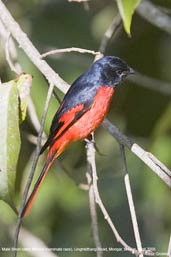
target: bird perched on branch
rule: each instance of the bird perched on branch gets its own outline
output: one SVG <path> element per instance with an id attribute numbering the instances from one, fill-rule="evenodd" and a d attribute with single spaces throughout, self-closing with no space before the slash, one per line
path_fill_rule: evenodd
<path id="1" fill-rule="evenodd" d="M 134 73 L 133 69 L 128 66 L 126 62 L 117 57 L 111 56 L 106 56 L 93 63 L 88 71 L 75 80 L 66 94 L 62 102 L 53 119 L 48 139 L 42 148 L 40 154 L 42 153 L 49 147 L 46 161 L 32 192 L 27 201 L 23 209 L 21 217 L 26 216 L 29 212 L 42 183 L 50 168 L 55 159 L 62 153 L 71 142 L 87 138 L 102 122 L 108 111 L 111 100 L 117 86 L 130 74 Z"/>

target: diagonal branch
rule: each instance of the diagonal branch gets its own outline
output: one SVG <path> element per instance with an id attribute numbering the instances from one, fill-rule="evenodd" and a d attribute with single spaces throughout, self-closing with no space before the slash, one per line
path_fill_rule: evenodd
<path id="1" fill-rule="evenodd" d="M 62 91 L 66 93 L 67 89 L 68 91 L 68 86 L 66 82 L 61 78 L 60 78 L 58 74 L 54 72 L 54 71 L 45 61 L 41 59 L 41 56 L 37 49 L 34 46 L 27 36 L 22 30 L 19 25 L 14 19 L 10 13 L 1 0 L 0 1 L 0 17 L 1 21 L 4 25 L 6 27 L 7 31 L 11 33 L 11 34 L 15 39 L 18 43 L 19 45 L 30 59 L 40 71 L 42 73 L 43 73 L 47 80 L 48 80 L 49 84 L 55 85 Z"/>
<path id="2" fill-rule="evenodd" d="M 14 65 L 13 60 L 11 59 L 15 59 L 17 57 L 17 53 L 14 44 L 12 48 L 11 49 L 12 44 L 13 44 L 15 43 L 9 41 L 12 40 L 10 36 L 10 33 L 8 33 L 6 41 L 6 45 L 5 49 L 6 55 L 6 59 L 8 63 L 11 70 L 12 71 L 17 75 L 20 75 L 22 71 L 21 69 L 22 68 L 18 66 L 20 65 Z M 12 55 L 14 56 L 11 56 Z"/>
<path id="3" fill-rule="evenodd" d="M 115 17 L 114 18 L 112 22 L 109 26 L 105 32 L 100 44 L 99 51 L 100 52 L 104 54 L 109 43 L 112 38 L 115 34 L 121 24 L 121 18 L 119 14 Z"/>
<path id="4" fill-rule="evenodd" d="M 40 130 L 41 126 L 40 122 L 37 115 L 35 106 L 32 100 L 31 95 L 28 100 L 28 114 L 33 125 L 35 130 L 37 133 L 38 134 Z M 46 137 L 45 133 L 43 133 L 43 137 L 44 136 Z"/>
<path id="5" fill-rule="evenodd" d="M 99 205 L 100 209 L 104 216 L 104 218 L 107 222 L 113 233 L 117 241 L 118 242 L 123 246 L 125 250 L 130 252 L 133 254 L 139 254 L 138 251 L 133 248 L 126 243 L 122 238 L 118 232 L 107 211 L 102 201 L 98 190 L 97 177 L 96 167 L 95 158 L 95 151 L 94 142 L 92 141 L 88 141 L 87 144 L 87 158 L 91 169 L 93 185 L 94 194 L 96 202 Z"/>
<path id="6" fill-rule="evenodd" d="M 142 74 L 138 72 L 135 72 L 137 73 L 133 76 L 128 77 L 128 81 L 133 82 L 131 83 L 136 83 L 136 85 L 161 93 L 161 94 L 170 96 L 171 94 L 171 83 L 162 81 L 158 79 L 153 78 L 146 75 Z"/>
<path id="7" fill-rule="evenodd" d="M 102 126 L 120 143 L 127 147 L 137 156 L 157 175 L 170 187 L 171 187 L 171 171 L 162 163 L 152 154 L 144 150 L 137 144 L 132 142 L 126 135 L 122 134 L 116 126 L 111 123 L 106 118 L 103 122 Z"/>
<path id="8" fill-rule="evenodd" d="M 92 225 L 93 237 L 95 244 L 97 253 L 97 257 L 101 257 L 103 256 L 102 251 L 102 247 L 99 235 L 98 223 L 96 207 L 95 197 L 93 185 L 92 172 L 92 159 L 95 158 L 95 155 L 92 156 L 91 153 L 92 153 L 89 149 L 89 142 L 87 139 L 86 143 L 86 147 L 87 151 L 86 150 L 87 158 L 87 163 L 88 165 L 86 174 L 88 186 L 89 188 L 89 197 L 90 213 Z"/>
<path id="9" fill-rule="evenodd" d="M 123 145 L 121 144 L 120 143 L 121 160 L 122 160 L 123 170 L 124 179 L 126 191 L 130 211 L 133 228 L 136 242 L 138 251 L 140 252 L 139 257 L 143 257 L 143 250 L 140 236 L 137 219 L 135 209 L 132 193 L 129 176 L 127 168 L 126 158 L 125 153 L 125 149 Z"/>
<path id="10" fill-rule="evenodd" d="M 137 8 L 137 11 L 139 14 L 140 15 L 149 22 L 159 28 L 171 35 L 171 18 L 158 7 L 151 2 L 147 0 L 142 0 Z"/>
<path id="11" fill-rule="evenodd" d="M 51 84 L 49 88 L 47 96 L 41 121 L 41 125 L 37 140 L 37 144 L 33 161 L 32 168 L 27 181 L 24 192 L 20 209 L 17 222 L 15 235 L 14 240 L 14 250 L 17 249 L 19 232 L 20 231 L 21 223 L 22 219 L 21 216 L 23 209 L 24 208 L 28 193 L 30 187 L 34 174 L 37 164 L 39 157 L 41 142 L 43 131 L 45 121 L 48 108 L 50 100 L 54 87 L 55 86 Z M 17 253 L 17 251 L 15 250 L 14 253 L 14 257 L 16 257 Z"/>

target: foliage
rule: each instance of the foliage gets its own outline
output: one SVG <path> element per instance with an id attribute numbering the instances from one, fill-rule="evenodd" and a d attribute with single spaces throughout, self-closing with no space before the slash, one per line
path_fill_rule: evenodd
<path id="1" fill-rule="evenodd" d="M 31 84 L 31 79 L 30 75 L 26 74 L 21 74 L 17 79 L 4 83 L 0 85 L 0 98 L 1 96 L 0 103 L 1 103 L 0 110 L 0 121 L 1 119 L 0 128 L 1 133 L 0 146 L 1 144 L 0 153 L 0 165 L 1 169 L 0 176 L 0 199 L 2 199 L 9 203 L 11 207 L 15 209 L 13 201 L 13 198 L 15 190 L 15 186 L 16 170 L 20 148 L 20 143 L 19 120 L 20 118 L 21 122 L 25 119 L 26 113 L 27 99 L 29 92 L 29 88 Z"/>
<path id="2" fill-rule="evenodd" d="M 131 34 L 130 30 L 132 18 L 132 14 L 133 15 L 136 8 L 140 2 L 142 0 L 117 0 L 117 3 L 119 11 L 123 21 L 125 30 L 128 34 L 129 35 Z"/>

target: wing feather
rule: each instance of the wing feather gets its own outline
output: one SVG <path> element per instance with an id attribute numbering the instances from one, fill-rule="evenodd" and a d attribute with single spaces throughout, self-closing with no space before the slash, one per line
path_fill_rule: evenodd
<path id="1" fill-rule="evenodd" d="M 74 82 L 68 91 L 63 100 L 60 106 L 53 119 L 52 124 L 50 130 L 50 134 L 46 142 L 42 148 L 39 154 L 43 153 L 46 148 L 50 146 L 71 126 L 79 119 L 80 119 L 85 112 L 89 109 L 93 102 L 95 96 L 97 92 L 98 85 L 97 84 L 90 83 L 89 77 L 88 76 L 84 76 L 82 75 Z"/>
<path id="2" fill-rule="evenodd" d="M 49 136 L 47 140 L 43 146 L 40 152 L 41 155 L 45 150 L 48 147 L 54 144 L 54 142 L 60 138 L 77 120 L 81 118 L 84 113 L 87 112 L 91 105 L 90 106 L 86 106 L 83 104 L 82 104 L 74 107 L 70 110 L 66 112 L 63 116 L 57 119 L 56 115 L 54 118 L 55 122 L 52 122 L 51 131 Z"/>

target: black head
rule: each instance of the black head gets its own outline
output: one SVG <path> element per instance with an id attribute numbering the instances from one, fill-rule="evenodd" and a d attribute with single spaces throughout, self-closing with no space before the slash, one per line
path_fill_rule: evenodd
<path id="1" fill-rule="evenodd" d="M 107 56 L 100 59 L 94 63 L 92 68 L 96 70 L 98 73 L 100 77 L 100 82 L 102 83 L 101 85 L 114 87 L 121 83 L 127 76 L 127 75 L 132 74 L 134 73 L 133 69 L 129 67 L 127 63 L 118 57 L 111 56 Z"/>

